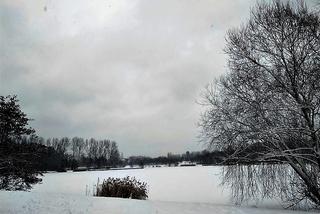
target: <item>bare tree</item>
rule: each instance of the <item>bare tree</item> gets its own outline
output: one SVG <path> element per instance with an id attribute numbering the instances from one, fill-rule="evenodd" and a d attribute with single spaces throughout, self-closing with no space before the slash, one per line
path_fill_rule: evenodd
<path id="1" fill-rule="evenodd" d="M 111 151 L 110 150 L 111 144 L 110 140 L 103 140 L 103 155 L 106 160 L 109 160 L 110 159 L 110 155 Z"/>
<path id="2" fill-rule="evenodd" d="M 98 158 L 98 141 L 93 138 L 92 137 L 89 141 L 89 150 L 88 157 L 92 159 L 92 160 L 96 160 L 94 159 Z"/>
<path id="3" fill-rule="evenodd" d="M 84 146 L 84 142 L 83 138 L 75 137 L 73 137 L 71 141 L 71 146 L 72 154 L 73 158 L 79 161 L 81 158 L 83 151 Z"/>
<path id="4" fill-rule="evenodd" d="M 117 144 L 115 141 L 113 141 L 111 142 L 110 151 L 110 156 L 109 161 L 112 166 L 114 166 L 118 164 L 120 160 L 120 156 Z"/>
<path id="5" fill-rule="evenodd" d="M 320 40 L 320 24 L 319 13 L 309 11 L 304 3 L 296 4 L 287 2 L 275 1 L 271 4 L 260 3 L 252 11 L 250 19 L 247 24 L 229 31 L 227 35 L 227 46 L 225 50 L 229 57 L 229 72 L 223 77 L 207 88 L 204 98 L 207 109 L 202 116 L 200 124 L 203 138 L 209 146 L 225 150 L 230 149 L 235 152 L 229 158 L 229 163 L 236 164 L 224 167 L 224 183 L 232 187 L 234 197 L 240 202 L 249 198 L 278 196 L 294 205 L 306 200 L 320 206 L 320 144 L 319 140 L 320 120 Z M 253 163 L 260 163 L 252 167 Z"/>

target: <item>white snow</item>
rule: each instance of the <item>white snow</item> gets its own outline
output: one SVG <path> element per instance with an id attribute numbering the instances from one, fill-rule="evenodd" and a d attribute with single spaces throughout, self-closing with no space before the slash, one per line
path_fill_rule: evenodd
<path id="1" fill-rule="evenodd" d="M 150 168 L 131 170 L 103 171 L 77 172 L 55 173 L 47 173 L 43 178 L 43 183 L 35 186 L 31 192 L 10 192 L 0 191 L 0 214 L 15 213 L 29 214 L 38 213 L 50 213 L 54 214 L 67 213 L 71 214 L 82 213 L 137 213 L 141 214 L 148 213 L 168 214 L 170 213 L 177 214 L 181 213 L 185 214 L 198 213 L 215 213 L 219 214 L 230 213 L 267 214 L 267 213 L 282 214 L 307 213 L 307 212 L 283 210 L 275 200 L 268 203 L 258 204 L 252 203 L 241 207 L 235 206 L 230 202 L 228 189 L 224 190 L 220 185 L 219 167 L 163 167 L 161 168 Z M 101 179 L 109 177 L 122 177 L 130 175 L 135 177 L 149 184 L 149 198 L 145 201 L 134 200 L 130 199 L 108 198 L 102 198 L 86 196 L 86 188 L 92 190 L 93 185 L 97 182 L 98 177 Z"/>
<path id="2" fill-rule="evenodd" d="M 142 181 L 147 182 L 149 191 L 148 195 L 150 200 L 170 201 L 189 202 L 200 202 L 222 204 L 229 204 L 229 192 L 220 186 L 220 182 L 219 167 L 198 167 L 171 167 L 149 168 L 130 170 L 91 171 L 81 172 L 53 173 L 45 174 L 43 178 L 43 184 L 36 185 L 32 191 L 33 192 L 68 193 L 67 194 L 85 195 L 87 186 L 92 196 L 92 186 L 97 183 L 98 178 L 102 180 L 109 177 L 118 177 L 133 176 Z"/>
<path id="3" fill-rule="evenodd" d="M 129 199 L 93 197 L 56 193 L 15 192 L 8 192 L 0 191 L 0 213 L 3 214 L 107 214 L 185 214 L 251 214 L 306 214 L 309 212 L 283 210 L 277 209 L 251 208 L 201 203 L 166 202 L 146 200 L 145 201 Z"/>

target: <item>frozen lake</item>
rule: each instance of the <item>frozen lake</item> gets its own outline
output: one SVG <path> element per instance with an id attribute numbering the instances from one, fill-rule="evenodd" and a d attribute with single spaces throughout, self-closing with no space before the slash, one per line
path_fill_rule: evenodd
<path id="1" fill-rule="evenodd" d="M 89 189 L 91 195 L 93 185 L 97 183 L 98 177 L 100 181 L 109 177 L 123 177 L 128 176 L 135 177 L 140 180 L 147 183 L 149 192 L 148 195 L 148 200 L 163 201 L 190 202 L 196 202 L 222 204 L 231 204 L 228 190 L 220 186 L 220 167 L 214 166 L 208 166 L 204 167 L 200 166 L 194 167 L 171 167 L 151 168 L 123 170 L 95 171 L 76 172 L 56 173 L 48 173 L 44 174 L 42 184 L 37 185 L 31 190 L 32 192 L 59 193 L 73 194 L 82 196 L 86 194 L 86 189 Z"/>
<path id="2" fill-rule="evenodd" d="M 194 167 L 170 167 L 101 171 L 72 172 L 60 173 L 45 173 L 42 184 L 38 184 L 29 192 L 10 192 L 0 191 L 0 213 L 21 213 L 25 214 L 38 213 L 49 213 L 53 214 L 64 213 L 107 213 L 117 213 L 121 214 L 134 213 L 153 213 L 157 214 L 182 213 L 220 213 L 218 214 L 237 213 L 264 214 L 268 213 L 280 214 L 307 213 L 303 212 L 285 211 L 275 199 L 260 203 L 253 201 L 240 207 L 233 205 L 230 199 L 230 190 L 223 188 L 220 184 L 221 180 L 220 175 L 220 171 L 221 167 L 213 166 L 198 166 Z M 142 181 L 147 182 L 149 191 L 149 196 L 148 200 L 132 200 L 116 198 L 107 198 L 86 196 L 86 189 L 90 189 L 92 194 L 92 188 L 97 182 L 98 178 L 101 180 L 111 177 L 124 177 L 126 176 L 135 177 Z"/>
<path id="3" fill-rule="evenodd" d="M 148 200 L 157 201 L 183 202 L 200 203 L 205 203 L 225 205 L 234 205 L 231 200 L 229 189 L 220 185 L 221 181 L 221 167 L 217 166 L 197 166 L 193 167 L 168 167 L 136 169 L 120 170 L 98 171 L 73 172 L 57 173 L 48 173 L 44 174 L 42 184 L 35 185 L 31 192 L 40 193 L 52 193 L 85 196 L 87 191 L 91 197 L 93 187 L 97 182 L 99 177 L 100 181 L 109 177 L 117 177 L 119 178 L 128 176 L 133 177 L 148 184 Z M 282 207 L 279 201 L 275 199 L 262 201 L 256 200 L 242 205 L 251 207 L 278 208 Z"/>

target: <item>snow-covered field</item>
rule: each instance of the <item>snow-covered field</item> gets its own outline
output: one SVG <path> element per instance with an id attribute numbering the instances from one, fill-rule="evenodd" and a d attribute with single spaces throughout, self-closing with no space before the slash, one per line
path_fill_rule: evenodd
<path id="1" fill-rule="evenodd" d="M 98 178 L 102 180 L 109 177 L 118 177 L 133 176 L 140 180 L 145 182 L 148 184 L 149 196 L 148 200 L 167 201 L 192 202 L 198 202 L 222 204 L 229 204 L 229 195 L 227 190 L 223 191 L 223 187 L 219 186 L 220 180 L 219 171 L 219 167 L 198 167 L 172 167 L 150 168 L 127 170 L 94 171 L 78 172 L 56 173 L 47 173 L 43 178 L 43 183 L 35 186 L 32 192 L 40 192 L 61 193 L 81 195 L 86 195 L 86 189 L 89 190 L 92 196 L 92 186 L 97 183 Z"/>
<path id="2" fill-rule="evenodd" d="M 130 199 L 110 198 L 102 198 L 64 194 L 50 193 L 51 194 L 28 192 L 0 192 L 0 213 L 3 214 L 81 214 L 299 214 L 306 214 L 309 212 L 292 211 L 276 209 L 253 208 L 222 205 L 211 204 L 207 203 L 195 203 L 173 202 L 152 201 L 150 200 L 143 201 Z"/>
<path id="3" fill-rule="evenodd" d="M 42 184 L 38 184 L 29 192 L 0 192 L 0 213 L 50 213 L 54 214 L 67 213 L 137 213 L 141 214 L 148 213 L 157 213 L 161 214 L 175 213 L 173 214 L 186 213 L 246 213 L 250 214 L 271 213 L 277 214 L 288 213 L 305 213 L 300 211 L 291 211 L 283 210 L 277 201 L 272 201 L 261 203 L 252 202 L 241 207 L 235 206 L 231 203 L 228 189 L 223 189 L 220 185 L 219 167 L 163 167 L 161 168 L 150 168 L 130 170 L 106 171 L 77 172 L 55 173 L 48 173 L 44 175 Z M 92 188 L 99 178 L 101 180 L 108 177 L 124 177 L 126 176 L 133 176 L 140 180 L 148 183 L 149 189 L 149 198 L 145 201 L 134 200 L 130 199 L 102 198 L 92 197 Z"/>

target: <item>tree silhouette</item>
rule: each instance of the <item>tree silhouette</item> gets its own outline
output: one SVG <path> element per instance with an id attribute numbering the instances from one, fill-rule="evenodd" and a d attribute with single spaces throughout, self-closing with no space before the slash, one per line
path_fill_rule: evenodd
<path id="1" fill-rule="evenodd" d="M 35 131 L 27 125 L 30 120 L 21 110 L 16 96 L 0 96 L 0 189 L 13 190 L 22 190 L 29 189 L 33 183 L 34 184 L 42 180 L 36 177 L 40 174 L 38 164 L 42 161 L 38 158 L 46 151 L 45 147 L 38 144 L 30 143 L 31 144 L 18 143 L 20 139 L 22 142 L 22 136 L 32 135 Z"/>
<path id="2" fill-rule="evenodd" d="M 319 138 L 320 122 L 320 21 L 318 12 L 310 12 L 303 2 L 296 5 L 291 2 L 274 1 L 273 3 L 259 3 L 252 12 L 249 22 L 239 28 L 228 31 L 227 45 L 225 50 L 229 57 L 229 72 L 214 84 L 209 87 L 205 94 L 205 103 L 208 107 L 202 118 L 201 123 L 203 138 L 211 147 L 216 147 L 223 150 L 231 149 L 235 152 L 229 157 L 235 165 L 227 166 L 224 172 L 225 184 L 231 185 L 234 197 L 240 202 L 246 199 L 258 197 L 270 197 L 279 196 L 290 205 L 294 205 L 304 201 L 308 201 L 320 206 L 320 143 Z M 256 163 L 260 165 L 251 166 Z"/>

